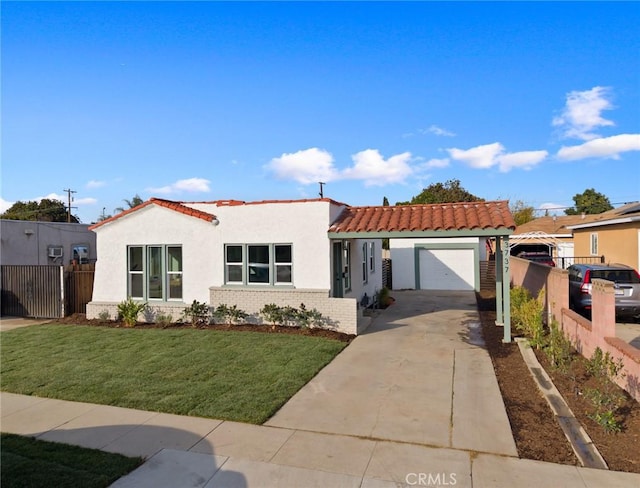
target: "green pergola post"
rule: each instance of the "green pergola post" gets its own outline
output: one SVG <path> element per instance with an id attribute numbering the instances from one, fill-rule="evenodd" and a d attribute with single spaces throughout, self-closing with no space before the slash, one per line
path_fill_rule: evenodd
<path id="1" fill-rule="evenodd" d="M 503 316 L 502 293 L 503 289 L 502 285 L 503 277 L 503 261 L 501 240 L 501 236 L 496 236 L 496 249 L 495 253 L 496 263 L 496 315 L 497 313 L 496 322 L 496 326 L 503 326 Z"/>
<path id="2" fill-rule="evenodd" d="M 504 329 L 503 334 L 503 343 L 511 343 L 511 332 L 510 309 L 510 260 L 509 237 L 504 235 L 503 240 L 503 247 L 502 252 L 503 258 L 502 262 L 503 276 L 503 324 Z"/>

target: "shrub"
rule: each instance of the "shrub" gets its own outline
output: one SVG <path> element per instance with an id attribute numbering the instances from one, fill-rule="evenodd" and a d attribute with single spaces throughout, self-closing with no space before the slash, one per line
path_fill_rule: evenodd
<path id="1" fill-rule="evenodd" d="M 237 307 L 237 305 L 229 306 L 224 304 L 220 304 L 214 311 L 214 316 L 218 318 L 228 325 L 236 324 L 247 316 L 247 313 Z"/>
<path id="2" fill-rule="evenodd" d="M 537 298 L 532 298 L 528 290 L 522 287 L 515 287 L 510 290 L 512 322 L 517 330 L 523 333 L 530 341 L 531 345 L 538 349 L 542 347 L 544 343 L 544 332 L 543 315 L 544 307 L 543 303 L 544 299 L 544 290 L 541 290 Z"/>
<path id="3" fill-rule="evenodd" d="M 378 306 L 381 308 L 385 308 L 389 306 L 391 304 L 392 300 L 390 294 L 390 290 L 386 287 L 381 288 L 377 293 L 377 298 Z"/>
<path id="4" fill-rule="evenodd" d="M 548 335 L 544 343 L 543 349 L 552 367 L 562 372 L 568 372 L 571 364 L 574 358 L 573 351 L 573 347 L 570 341 L 566 339 L 563 332 L 559 327 L 557 321 L 553 320 L 550 326 Z"/>
<path id="5" fill-rule="evenodd" d="M 147 305 L 146 303 L 138 303 L 134 302 L 132 298 L 130 296 L 124 301 L 117 305 L 119 316 L 128 327 L 134 327 L 137 322 L 138 315 L 146 309 Z"/>
<path id="6" fill-rule="evenodd" d="M 207 324 L 210 318 L 210 310 L 209 306 L 205 303 L 198 302 L 197 300 L 194 300 L 191 305 L 183 310 L 183 318 L 186 322 L 191 323 L 194 327 L 198 325 Z"/>
<path id="7" fill-rule="evenodd" d="M 263 316 L 266 322 L 274 324 L 282 324 L 283 319 L 282 314 L 282 309 L 278 305 L 271 303 L 263 306 L 259 313 Z"/>
<path id="8" fill-rule="evenodd" d="M 109 321 L 111 318 L 110 312 L 107 310 L 103 310 L 98 314 L 98 318 L 103 321 Z"/>
<path id="9" fill-rule="evenodd" d="M 300 308 L 297 312 L 296 317 L 297 323 L 303 328 L 312 328 L 321 324 L 322 322 L 322 314 L 315 308 L 308 310 L 304 304 L 305 303 L 301 303 Z"/>
<path id="10" fill-rule="evenodd" d="M 597 347 L 588 362 L 587 367 L 588 372 L 597 380 L 597 387 L 585 390 L 585 397 L 593 404 L 594 410 L 586 415 L 600 425 L 607 433 L 618 432 L 621 430 L 621 423 L 616 419 L 615 414 L 622 404 L 624 398 L 617 386 L 612 380 L 619 377 L 624 378 L 622 359 L 614 360 L 608 351 L 605 355 L 599 347 Z"/>
<path id="11" fill-rule="evenodd" d="M 171 324 L 173 320 L 172 319 L 172 315 L 170 314 L 166 314 L 162 312 L 158 312 L 156 315 L 155 320 L 156 323 L 164 327 L 165 327 Z"/>

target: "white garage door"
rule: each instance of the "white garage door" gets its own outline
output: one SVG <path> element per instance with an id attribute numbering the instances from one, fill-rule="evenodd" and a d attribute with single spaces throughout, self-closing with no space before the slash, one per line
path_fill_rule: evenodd
<path id="1" fill-rule="evenodd" d="M 475 281 L 474 278 L 474 253 L 472 249 L 422 249 L 419 254 L 420 286 L 421 289 L 444 290 L 473 290 Z"/>

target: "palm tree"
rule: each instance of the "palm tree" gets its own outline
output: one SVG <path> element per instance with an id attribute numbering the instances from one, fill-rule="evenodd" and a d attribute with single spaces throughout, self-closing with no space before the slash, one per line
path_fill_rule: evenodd
<path id="1" fill-rule="evenodd" d="M 114 213 L 120 213 L 124 211 L 135 207 L 143 203 L 144 202 L 141 197 L 137 194 L 130 200 L 126 199 L 122 200 L 126 203 L 127 207 L 127 208 L 122 207 L 118 207 L 114 209 Z"/>

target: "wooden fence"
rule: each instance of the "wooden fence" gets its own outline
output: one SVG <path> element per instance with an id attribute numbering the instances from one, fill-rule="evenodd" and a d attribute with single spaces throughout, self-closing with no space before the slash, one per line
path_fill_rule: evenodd
<path id="1" fill-rule="evenodd" d="M 66 267 L 46 265 L 0 265 L 1 301 L 1 315 L 40 318 L 58 318 L 75 313 L 86 313 L 86 303 L 91 302 L 94 274 L 94 264 Z"/>

